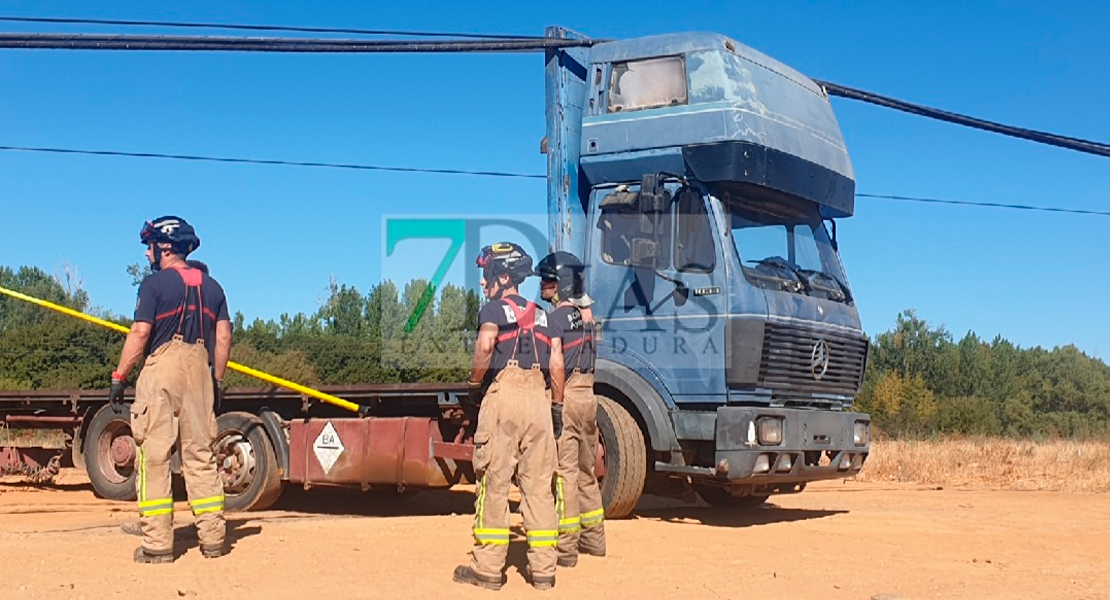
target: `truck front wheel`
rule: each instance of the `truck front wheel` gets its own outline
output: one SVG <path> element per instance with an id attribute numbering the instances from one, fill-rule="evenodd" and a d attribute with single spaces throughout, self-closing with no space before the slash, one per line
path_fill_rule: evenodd
<path id="1" fill-rule="evenodd" d="M 618 519 L 630 516 L 635 508 L 643 492 L 647 467 L 647 457 L 644 436 L 633 416 L 622 406 L 608 398 L 598 394 L 599 407 L 597 418 L 600 442 L 599 457 L 597 469 L 606 519 Z"/>

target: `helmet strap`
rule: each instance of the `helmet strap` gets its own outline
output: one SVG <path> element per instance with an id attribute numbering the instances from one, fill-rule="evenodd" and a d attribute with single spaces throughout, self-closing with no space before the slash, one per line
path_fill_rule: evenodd
<path id="1" fill-rule="evenodd" d="M 492 278 L 488 277 L 486 279 L 487 283 L 484 289 L 492 300 L 500 300 L 504 292 L 504 290 L 500 288 L 499 278 L 495 277 Z M 497 286 L 497 290 L 494 294 L 494 286 Z"/>
<path id="2" fill-rule="evenodd" d="M 153 273 L 161 270 L 162 251 L 156 242 L 151 244 L 150 244 L 152 253 L 153 261 L 150 266 Z"/>

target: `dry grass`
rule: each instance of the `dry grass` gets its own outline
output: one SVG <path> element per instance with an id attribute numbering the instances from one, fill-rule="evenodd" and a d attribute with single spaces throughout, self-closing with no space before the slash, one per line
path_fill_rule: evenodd
<path id="1" fill-rule="evenodd" d="M 966 487 L 1018 490 L 1048 490 L 1082 492 L 1110 492 L 1110 443 L 1062 441 L 1040 442 L 993 439 L 957 439 L 937 441 L 873 441 L 867 462 L 856 481 L 893 481 Z"/>
<path id="2" fill-rule="evenodd" d="M 61 430 L 43 429 L 26 429 L 22 430 L 0 427 L 0 447 L 11 447 L 61 449 L 66 447 L 65 435 Z"/>

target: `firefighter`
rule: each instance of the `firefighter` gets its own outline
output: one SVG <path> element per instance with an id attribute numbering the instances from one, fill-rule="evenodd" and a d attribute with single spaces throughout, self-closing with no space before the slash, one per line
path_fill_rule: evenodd
<path id="1" fill-rule="evenodd" d="M 509 490 L 514 473 L 521 492 L 521 506 L 529 547 L 527 554 L 531 584 L 542 591 L 555 587 L 557 524 L 551 483 L 556 462 L 553 413 L 546 387 L 545 373 L 551 357 L 545 312 L 519 295 L 518 287 L 532 272 L 532 258 L 517 244 L 499 243 L 483 248 L 475 263 L 484 270 L 481 284 L 488 301 L 480 313 L 478 335 L 469 382 L 472 400 L 481 402 L 474 440 L 473 465 L 478 484 L 473 531 L 475 543 L 470 565 L 455 568 L 453 580 L 493 590 L 502 588 L 510 534 Z"/>
<path id="2" fill-rule="evenodd" d="M 120 527 L 121 531 L 129 535 L 142 536 L 142 530 L 140 522 L 136 520 L 123 523 Z M 192 268 L 201 270 L 206 275 L 210 275 L 209 268 L 205 262 L 191 259 L 186 261 L 186 265 Z M 218 393 L 215 402 L 215 408 L 219 408 L 220 400 Z M 213 374 L 214 384 L 219 385 L 218 383 L 215 383 L 214 371 L 214 367 L 209 367 Z M 223 392 L 220 388 L 217 392 Z"/>
<path id="3" fill-rule="evenodd" d="M 138 447 L 136 483 L 142 542 L 133 555 L 138 563 L 167 563 L 173 561 L 173 501 L 171 489 L 170 458 L 173 447 L 178 444 L 188 497 L 195 520 L 203 557 L 214 558 L 225 554 L 224 492 L 212 446 L 217 431 L 213 404 L 222 387 L 231 345 L 231 326 L 225 295 L 220 285 L 201 270 L 188 266 L 185 258 L 201 244 L 194 230 L 182 217 L 166 216 L 146 223 L 140 233 L 152 271 L 140 285 L 133 323 L 112 378 L 109 399 L 115 409 L 121 410 L 127 375 L 145 353 L 145 360 L 135 386 L 135 400 L 130 409 L 132 434 Z"/>
<path id="4" fill-rule="evenodd" d="M 548 318 L 553 354 L 550 369 L 550 376 L 553 405 L 562 409 L 563 431 L 557 439 L 558 465 L 556 471 L 555 490 L 559 537 L 557 565 L 561 567 L 575 567 L 580 552 L 595 556 L 605 556 L 604 513 L 599 485 L 594 470 L 598 447 L 597 400 L 593 392 L 596 351 L 595 324 L 590 306 L 593 302 L 585 292 L 583 263 L 571 253 L 560 251 L 549 255 L 537 264 L 536 273 L 541 279 L 541 297 L 553 306 Z"/>

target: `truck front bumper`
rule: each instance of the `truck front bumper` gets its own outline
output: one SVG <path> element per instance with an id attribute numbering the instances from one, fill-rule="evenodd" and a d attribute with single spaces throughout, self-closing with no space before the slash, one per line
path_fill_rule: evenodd
<path id="1" fill-rule="evenodd" d="M 715 478 L 722 483 L 777 485 L 848 477 L 858 473 L 867 459 L 870 447 L 870 418 L 868 414 L 795 409 L 748 407 L 722 407 L 717 409 L 715 437 Z"/>

